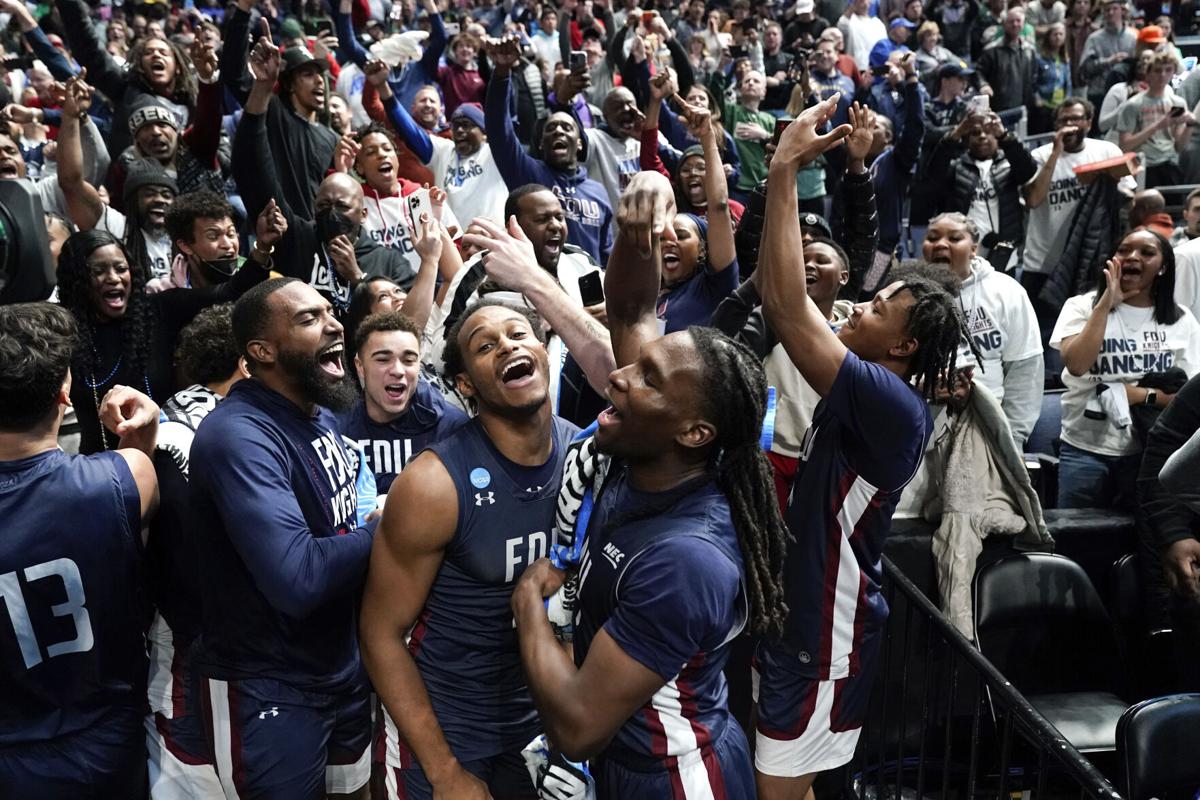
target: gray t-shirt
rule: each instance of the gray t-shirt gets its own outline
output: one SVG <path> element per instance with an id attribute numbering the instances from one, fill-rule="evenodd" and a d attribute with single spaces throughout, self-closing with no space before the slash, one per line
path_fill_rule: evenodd
<path id="1" fill-rule="evenodd" d="M 1186 109 L 1184 99 L 1174 94 L 1153 98 L 1144 93 L 1140 93 L 1127 100 L 1118 112 L 1116 130 L 1121 133 L 1136 133 L 1152 126 L 1169 113 L 1170 109 L 1176 107 Z M 1167 163 L 1178 163 L 1179 156 L 1175 148 L 1175 139 L 1169 126 L 1155 132 L 1139 149 L 1145 166 L 1155 166 Z"/>

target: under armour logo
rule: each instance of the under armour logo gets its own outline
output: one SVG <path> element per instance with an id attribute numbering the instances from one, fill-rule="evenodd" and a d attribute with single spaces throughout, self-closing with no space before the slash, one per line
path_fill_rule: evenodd
<path id="1" fill-rule="evenodd" d="M 475 505 L 479 507 L 486 503 L 489 505 L 494 504 L 494 492 L 479 492 L 475 493 Z"/>
<path id="2" fill-rule="evenodd" d="M 279 711 L 277 706 L 261 712 L 258 714 L 258 718 L 264 720 L 269 716 L 274 717 L 279 716 Z"/>

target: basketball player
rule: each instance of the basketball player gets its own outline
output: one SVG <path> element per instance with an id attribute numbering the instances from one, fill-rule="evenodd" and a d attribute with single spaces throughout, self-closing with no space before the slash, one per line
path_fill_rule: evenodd
<path id="1" fill-rule="evenodd" d="M 157 507 L 159 488 L 146 450 L 152 447 L 158 410 L 148 398 L 139 418 L 127 420 L 129 428 L 146 428 L 148 437 L 135 444 L 132 436 L 123 436 L 118 450 L 74 457 L 58 449 L 57 435 L 71 391 L 70 365 L 77 332 L 72 316 L 60 306 L 39 303 L 0 306 L 0 517 L 6 521 L 0 543 L 0 779 L 0 794 L 12 798 L 92 799 L 141 796 L 145 778 L 143 715 L 146 675 L 140 573 L 143 528 Z M 111 396 L 131 390 L 118 386 L 102 404 L 102 421 L 108 421 Z"/>
<path id="2" fill-rule="evenodd" d="M 724 670 L 732 641 L 748 622 L 758 634 L 780 629 L 784 618 L 780 569 L 786 536 L 759 441 L 767 390 L 760 361 L 751 351 L 712 329 L 695 327 L 660 338 L 655 312 L 660 276 L 660 241 L 674 214 L 672 185 L 656 172 L 637 173 L 622 197 L 618 213 L 619 231 L 606 280 L 609 321 L 618 369 L 611 374 L 608 393 L 612 406 L 600 414 L 595 440 L 598 450 L 613 459 L 592 513 L 580 568 L 579 613 L 575 627 L 574 662 L 555 639 L 541 601 L 561 585 L 563 574 L 543 559 L 526 572 L 513 597 L 523 660 L 548 737 L 569 759 L 591 759 L 599 798 L 630 800 L 703 797 L 754 798 L 754 780 L 745 735 L 727 708 Z"/>
<path id="3" fill-rule="evenodd" d="M 451 328 L 444 354 L 447 375 L 476 407 L 479 415 L 411 461 L 391 485 L 372 559 L 362 608 L 361 647 L 370 678 L 387 712 L 387 797 L 506 800 L 536 796 L 520 751 L 541 729 L 522 669 L 510 606 L 512 589 L 526 567 L 547 553 L 566 447 L 577 429 L 552 415 L 549 392 L 549 365 L 540 320 L 530 311 L 485 300 L 467 309 Z"/>
<path id="4" fill-rule="evenodd" d="M 886 286 L 869 302 L 857 304 L 836 335 L 812 299 L 808 299 L 796 191 L 796 172 L 852 131 L 846 124 L 820 136 L 816 131 L 836 111 L 837 94 L 805 111 L 785 130 L 771 163 L 764 239 L 758 277 L 765 317 L 804 379 L 822 398 L 805 439 L 785 518 L 793 536 L 783 572 L 789 613 L 781 640 L 761 642 L 756 659 L 760 678 L 755 759 L 759 797 L 763 800 L 804 799 L 817 773 L 846 764 L 853 756 L 868 702 L 887 605 L 881 593 L 881 553 L 898 497 L 918 466 L 933 425 L 924 398 L 912 384 L 919 378 L 926 396 L 933 394 L 941 377 L 954 373 L 956 353 L 966 331 L 955 300 L 939 285 L 918 276 Z"/>
<path id="5" fill-rule="evenodd" d="M 354 344 L 354 365 L 364 396 L 339 418 L 343 434 L 358 442 L 374 475 L 379 495 L 385 495 L 396 476 L 412 458 L 430 444 L 447 436 L 467 422 L 467 416 L 446 401 L 440 390 L 421 377 L 421 330 L 414 321 L 399 312 L 387 312 L 369 316 L 357 327 Z"/>
<path id="6" fill-rule="evenodd" d="M 356 639 L 357 601 L 370 550 L 374 527 L 357 528 L 356 474 L 331 410 L 345 410 L 356 396 L 343 368 L 343 332 L 328 301 L 302 280 L 279 278 L 260 283 L 240 298 L 232 313 L 232 331 L 252 377 L 238 382 L 198 427 L 191 451 L 191 496 L 200 569 L 203 615 L 191 655 L 202 686 L 212 755 L 226 797 L 266 796 L 310 799 L 356 791 L 369 780 L 370 710 Z"/>

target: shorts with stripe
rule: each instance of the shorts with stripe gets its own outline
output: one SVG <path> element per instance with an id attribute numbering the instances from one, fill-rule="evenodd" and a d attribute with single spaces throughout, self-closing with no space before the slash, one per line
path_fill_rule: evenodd
<path id="1" fill-rule="evenodd" d="M 139 706 L 112 708 L 100 721 L 81 731 L 45 741 L 0 746 L 0 798 L 36 798 L 40 800 L 105 800 L 142 797 L 146 766 L 142 723 L 143 709 Z"/>
<path id="2" fill-rule="evenodd" d="M 803 676 L 792 664 L 796 657 L 761 646 L 754 664 L 753 678 L 757 717 L 755 768 L 763 774 L 780 777 L 796 777 L 817 773 L 844 765 L 852 760 L 866 715 L 875 673 L 874 651 L 859 653 L 860 670 L 851 677 L 824 680 Z"/>
<path id="3" fill-rule="evenodd" d="M 522 754 L 518 749 L 483 759 L 459 762 L 464 769 L 485 783 L 493 797 L 515 800 L 535 800 L 538 796 L 531 779 Z M 433 791 L 419 764 L 407 758 L 408 766 L 402 768 L 386 764 L 385 787 L 387 800 L 432 800 Z"/>
<path id="4" fill-rule="evenodd" d="M 202 693 L 207 737 L 224 797 L 228 800 L 254 798 L 286 800 L 324 800 L 327 793 L 351 793 L 367 783 L 370 775 L 371 720 L 369 694 L 365 689 L 347 694 L 328 694 L 301 690 L 270 679 L 226 681 L 202 677 Z"/>
<path id="5" fill-rule="evenodd" d="M 737 724 L 732 722 L 714 744 L 681 755 L 657 758 L 652 763 L 636 762 L 604 753 L 593 762 L 591 769 L 597 789 L 597 800 L 755 800 L 754 776 L 746 738 Z"/>
<path id="6" fill-rule="evenodd" d="M 221 791 L 206 738 L 203 705 L 197 690 L 197 677 L 187 666 L 186 660 L 169 639 L 165 642 L 157 641 L 151 631 L 151 663 L 148 692 L 151 711 L 144 719 L 151 800 L 206 800 L 211 797 L 220 797 Z"/>

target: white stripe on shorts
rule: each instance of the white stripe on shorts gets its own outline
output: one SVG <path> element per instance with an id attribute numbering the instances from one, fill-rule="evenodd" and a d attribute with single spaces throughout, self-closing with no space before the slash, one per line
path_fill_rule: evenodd
<path id="1" fill-rule="evenodd" d="M 778 777 L 797 777 L 820 772 L 840 766 L 852 760 L 861 731 L 861 727 L 846 731 L 835 732 L 831 730 L 832 722 L 831 718 L 836 681 L 819 681 L 814 711 L 807 727 L 795 740 L 781 740 L 769 737 L 760 732 L 756 732 L 755 757 L 755 769 L 763 774 Z"/>
<path id="2" fill-rule="evenodd" d="M 369 781 L 371 773 L 371 744 L 369 740 L 357 761 L 352 764 L 327 764 L 325 772 L 326 778 L 326 793 L 331 794 L 348 794 L 356 791 Z"/>
<path id="3" fill-rule="evenodd" d="M 241 800 L 233 779 L 233 743 L 232 724 L 228 700 L 229 690 L 227 682 L 215 679 L 205 679 L 212 715 L 212 730 L 216 771 L 226 800 Z"/>

